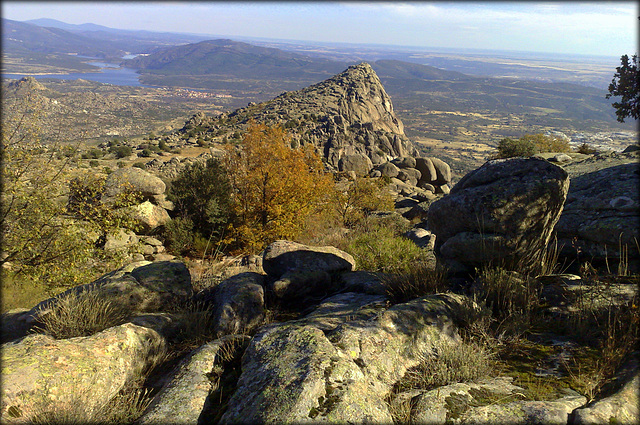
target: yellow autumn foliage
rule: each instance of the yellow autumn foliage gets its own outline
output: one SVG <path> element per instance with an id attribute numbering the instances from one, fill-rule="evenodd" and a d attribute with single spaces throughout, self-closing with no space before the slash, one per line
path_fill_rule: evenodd
<path id="1" fill-rule="evenodd" d="M 290 137 L 281 126 L 268 126 L 260 124 L 252 124 L 244 135 L 241 144 L 235 147 L 229 147 L 225 166 L 228 170 L 232 189 L 232 199 L 236 222 L 232 229 L 232 236 L 233 241 L 250 250 L 260 250 L 273 241 L 280 239 L 294 239 L 304 228 L 306 218 L 315 211 L 324 208 L 329 197 L 333 192 L 333 184 L 331 176 L 325 172 L 321 160 L 310 145 L 296 149 L 291 148 Z"/>

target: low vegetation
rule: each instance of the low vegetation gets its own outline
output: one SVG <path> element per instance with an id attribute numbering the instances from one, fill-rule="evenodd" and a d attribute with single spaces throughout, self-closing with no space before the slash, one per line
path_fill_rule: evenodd
<path id="1" fill-rule="evenodd" d="M 570 152 L 570 147 L 568 141 L 554 136 L 545 135 L 541 133 L 531 135 L 529 134 L 523 136 L 518 139 L 504 138 L 498 142 L 497 151 L 492 158 L 499 159 L 517 157 L 529 157 L 535 154 L 545 152 Z"/>

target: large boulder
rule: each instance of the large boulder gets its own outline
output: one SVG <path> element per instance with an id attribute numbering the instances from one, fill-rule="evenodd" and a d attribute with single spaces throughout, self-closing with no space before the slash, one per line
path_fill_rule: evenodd
<path id="1" fill-rule="evenodd" d="M 241 377 L 220 423 L 258 423 L 273 422 L 282 423 L 317 422 L 346 423 L 389 423 L 393 421 L 386 399 L 395 384 L 408 369 L 418 364 L 420 354 L 435 353 L 439 344 L 455 344 L 460 341 L 455 324 L 466 298 L 454 295 L 435 295 L 387 308 L 384 297 L 350 293 L 344 293 L 329 298 L 313 312 L 303 319 L 263 327 L 253 339 L 243 357 Z"/>
<path id="2" fill-rule="evenodd" d="M 437 178 L 436 170 L 434 165 L 430 158 L 422 157 L 417 157 L 416 160 L 416 164 L 415 168 L 419 170 L 421 174 L 421 177 L 418 183 L 421 187 L 425 185 L 435 181 Z"/>
<path id="3" fill-rule="evenodd" d="M 339 171 L 347 172 L 352 171 L 358 176 L 366 176 L 373 167 L 372 161 L 368 156 L 361 154 L 354 154 L 350 155 L 346 155 L 341 158 L 338 163 L 338 167 Z"/>
<path id="4" fill-rule="evenodd" d="M 132 190 L 140 193 L 146 198 L 151 198 L 155 195 L 159 195 L 164 193 L 166 189 L 165 183 L 159 178 L 137 167 L 124 167 L 113 171 L 107 178 L 105 182 L 104 195 L 108 198 L 116 196 L 124 191 Z"/>
<path id="5" fill-rule="evenodd" d="M 141 228 L 141 232 L 148 233 L 157 228 L 166 225 L 171 219 L 167 211 L 162 207 L 155 205 L 148 201 L 142 203 L 130 208 L 130 212 L 131 216 Z"/>
<path id="6" fill-rule="evenodd" d="M 100 417 L 96 411 L 105 406 L 125 385 L 139 379 L 163 357 L 167 344 L 158 333 L 151 329 L 130 324 L 124 324 L 101 332 L 91 336 L 57 340 L 49 336 L 37 334 L 30 335 L 16 342 L 4 344 L 1 351 L 2 364 L 1 413 L 3 423 L 10 419 L 16 422 L 29 423 L 33 414 L 59 407 L 80 406 L 84 417 L 75 418 L 81 422 L 89 421 L 94 417 Z"/>
<path id="7" fill-rule="evenodd" d="M 569 186 L 568 175 L 563 169 L 544 160 L 532 158 L 490 161 L 463 177 L 447 195 L 431 204 L 427 216 L 428 227 L 436 236 L 435 251 L 441 261 L 456 272 L 473 272 L 475 268 L 492 263 L 524 270 L 530 269 L 539 265 L 553 230 L 562 210 Z"/>
<path id="8" fill-rule="evenodd" d="M 435 183 L 431 183 L 438 186 L 448 184 L 451 180 L 451 174 L 449 165 L 443 161 L 437 158 L 431 157 L 430 160 L 434 167 L 436 174 Z"/>
<path id="9" fill-rule="evenodd" d="M 640 258 L 637 243 L 640 239 L 640 196 L 638 190 L 640 186 L 640 167 L 637 161 L 628 154 L 624 155 L 620 154 L 618 158 L 597 159 L 584 161 L 565 167 L 572 178 L 564 209 L 556 227 L 559 246 L 563 246 L 562 255 L 572 260 L 587 261 L 603 265 L 607 262 L 615 267 L 621 259 L 631 266 Z"/>
<path id="10" fill-rule="evenodd" d="M 354 270 L 356 265 L 355 261 L 351 255 L 334 247 L 329 246 L 319 247 L 313 247 L 289 241 L 280 240 L 272 243 L 265 250 L 263 256 L 263 269 L 269 275 L 278 278 L 287 272 L 293 270 L 321 270 L 329 273 Z"/>

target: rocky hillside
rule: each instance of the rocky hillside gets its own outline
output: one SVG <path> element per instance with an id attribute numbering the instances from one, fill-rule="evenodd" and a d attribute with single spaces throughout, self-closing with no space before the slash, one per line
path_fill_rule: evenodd
<path id="1" fill-rule="evenodd" d="M 403 124 L 394 112 L 392 103 L 378 77 L 369 64 L 363 63 L 350 67 L 343 72 L 327 80 L 297 91 L 284 93 L 272 100 L 258 104 L 251 104 L 234 112 L 213 117 L 197 114 L 189 120 L 181 131 L 182 135 L 215 139 L 223 135 L 228 139 L 252 122 L 284 125 L 292 135 L 295 144 L 304 145 L 310 143 L 318 148 L 329 166 L 339 169 L 340 159 L 348 155 L 357 155 L 369 158 L 374 165 L 383 163 L 393 158 L 417 154 L 416 150 L 404 133 Z"/>

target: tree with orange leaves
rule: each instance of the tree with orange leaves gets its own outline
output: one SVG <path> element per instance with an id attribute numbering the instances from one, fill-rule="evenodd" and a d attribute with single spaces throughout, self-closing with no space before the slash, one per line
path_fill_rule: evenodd
<path id="1" fill-rule="evenodd" d="M 233 239 L 243 246 L 252 250 L 259 250 L 277 239 L 294 239 L 303 229 L 306 218 L 313 212 L 324 207 L 328 197 L 333 191 L 332 177 L 325 172 L 321 160 L 310 146 L 296 149 L 292 148 L 290 137 L 280 125 L 272 127 L 261 124 L 251 124 L 244 136 L 242 142 L 238 146 L 229 148 L 226 167 L 230 176 L 236 220 L 233 233 Z"/>

